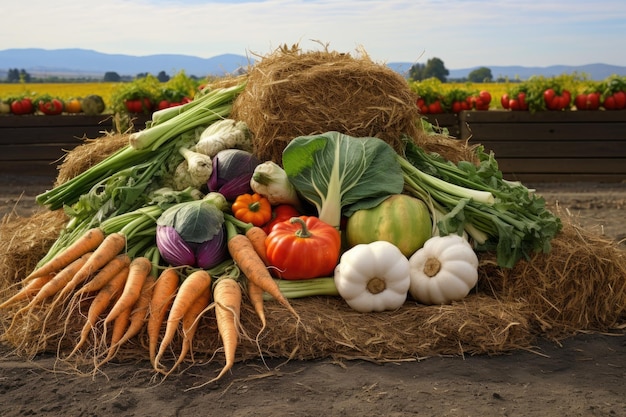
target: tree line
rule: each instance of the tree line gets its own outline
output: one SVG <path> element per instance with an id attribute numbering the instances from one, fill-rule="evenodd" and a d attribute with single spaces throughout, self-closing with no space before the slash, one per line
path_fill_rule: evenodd
<path id="1" fill-rule="evenodd" d="M 434 58 L 428 59 L 426 63 L 419 63 L 415 64 L 409 69 L 408 76 L 409 81 L 421 81 L 430 78 L 436 78 L 444 83 L 450 81 L 462 82 L 466 81 L 478 83 L 489 82 L 494 82 L 491 70 L 487 67 L 480 67 L 473 70 L 468 74 L 467 79 L 448 80 L 449 72 L 444 63 L 440 58 Z M 5 82 L 9 83 L 26 82 L 24 83 L 39 82 L 91 82 L 95 81 L 112 82 L 129 82 L 135 79 L 145 78 L 150 73 L 139 73 L 135 77 L 129 76 L 122 76 L 113 71 L 106 71 L 102 79 L 90 78 L 66 78 L 55 76 L 43 78 L 34 78 L 28 72 L 23 69 L 14 68 L 8 70 Z M 165 82 L 169 81 L 170 77 L 165 71 L 160 71 L 155 77 L 161 82 Z M 505 81 L 498 78 L 496 81 Z M 197 77 L 191 76 L 192 79 Z"/>
<path id="2" fill-rule="evenodd" d="M 418 63 L 413 65 L 409 70 L 408 77 L 410 81 L 421 81 L 430 78 L 436 78 L 444 83 L 452 80 L 448 80 L 449 72 L 444 63 L 440 58 L 435 57 L 427 60 L 426 64 Z M 487 67 L 480 67 L 473 70 L 468 74 L 467 79 L 453 80 L 455 81 L 467 81 L 477 83 L 490 82 L 494 81 L 491 70 Z"/>
<path id="3" fill-rule="evenodd" d="M 54 76 L 42 77 L 34 77 L 24 69 L 11 68 L 7 71 L 7 75 L 4 81 L 0 80 L 0 82 L 11 83 L 68 83 L 91 82 L 130 82 L 134 80 L 147 77 L 151 73 L 140 73 L 135 76 L 121 76 L 116 72 L 110 71 L 106 72 L 102 78 L 86 77 L 77 77 L 79 78 Z M 161 71 L 155 76 L 159 81 L 164 83 L 170 80 L 171 77 L 165 71 Z M 198 79 L 198 77 L 192 76 L 188 77 L 192 79 Z"/>

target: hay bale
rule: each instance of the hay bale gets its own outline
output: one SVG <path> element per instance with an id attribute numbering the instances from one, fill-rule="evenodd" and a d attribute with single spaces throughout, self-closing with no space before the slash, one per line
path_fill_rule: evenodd
<path id="1" fill-rule="evenodd" d="M 552 250 L 549 254 L 537 253 L 528 260 L 521 260 L 511 269 L 497 268 L 494 254 L 482 254 L 479 283 L 482 291 L 505 302 L 512 301 L 521 301 L 527 304 L 532 312 L 531 321 L 537 332 L 551 338 L 558 339 L 581 330 L 607 331 L 617 328 L 626 318 L 626 252 L 620 249 L 615 241 L 600 237 L 581 227 L 566 218 L 562 218 L 563 222 L 563 229 L 552 241 Z"/>
<path id="2" fill-rule="evenodd" d="M 264 57 L 249 70 L 246 88 L 235 100 L 232 111 L 232 118 L 246 122 L 254 137 L 255 153 L 261 160 L 271 160 L 280 164 L 283 148 L 295 137 L 334 131 L 357 137 L 373 136 L 384 140 L 400 152 L 402 148 L 401 135 L 418 136 L 419 111 L 416 105 L 417 97 L 403 77 L 386 66 L 373 62 L 363 50 L 356 56 L 329 50 L 304 52 L 295 45 L 290 48 L 284 46 Z"/>
<path id="3" fill-rule="evenodd" d="M 40 259 L 46 254 L 50 247 L 58 237 L 61 230 L 68 220 L 62 210 L 52 212 L 42 209 L 27 217 L 11 214 L 5 216 L 0 224 L 0 242 L 4 242 L 0 246 L 0 299 L 4 299 L 9 290 L 35 268 Z"/>
<path id="4" fill-rule="evenodd" d="M 59 169 L 56 180 L 55 185 L 60 185 L 75 177 L 101 161 L 119 149 L 128 144 L 128 140 L 129 134 L 110 133 L 96 139 L 85 139 L 84 143 L 76 147 L 65 155 Z"/>

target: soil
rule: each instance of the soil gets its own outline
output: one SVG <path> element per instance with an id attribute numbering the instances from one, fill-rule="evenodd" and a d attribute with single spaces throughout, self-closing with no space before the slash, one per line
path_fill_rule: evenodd
<path id="1" fill-rule="evenodd" d="M 10 347 L 0 345 L 0 413 L 4 416 L 83 416 L 208 415 L 226 413 L 232 416 L 272 415 L 281 416 L 407 416 L 626 416 L 626 338 L 623 325 L 610 334 L 579 333 L 558 343 L 541 339 L 533 350 L 510 352 L 497 356 L 432 357 L 402 362 L 376 364 L 361 360 L 317 360 L 313 361 L 257 360 L 239 363 L 218 383 L 197 387 L 215 375 L 217 364 L 196 364 L 180 374 L 156 381 L 148 363 L 132 361 L 111 363 L 98 375 L 80 375 L 59 370 L 54 354 L 42 354 L 29 361 L 11 354 Z M 626 184 L 575 183 L 557 184 L 526 184 L 545 198 L 549 206 L 575 217 L 583 226 L 617 241 L 626 251 L 626 223 L 624 217 L 626 202 Z M 49 178 L 2 176 L 0 184 L 0 217 L 11 211 L 26 216 L 38 208 L 33 198 L 53 184 Z"/>

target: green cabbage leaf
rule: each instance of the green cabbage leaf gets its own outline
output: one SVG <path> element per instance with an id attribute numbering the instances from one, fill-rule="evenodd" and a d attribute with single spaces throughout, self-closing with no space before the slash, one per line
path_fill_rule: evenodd
<path id="1" fill-rule="evenodd" d="M 337 132 L 327 132 L 319 135 L 301 136 L 293 139 L 283 151 L 282 160 L 283 167 L 290 181 L 302 197 L 314 205 L 317 209 L 320 220 L 338 228 L 343 214 L 348 217 L 357 210 L 374 207 L 390 195 L 402 193 L 404 185 L 403 172 L 397 158 L 397 154 L 389 144 L 375 137 L 354 137 Z"/>

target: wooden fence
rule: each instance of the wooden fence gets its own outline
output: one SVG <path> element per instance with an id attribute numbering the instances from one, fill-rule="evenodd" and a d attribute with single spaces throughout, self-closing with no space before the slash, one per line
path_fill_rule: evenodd
<path id="1" fill-rule="evenodd" d="M 507 179 L 529 182 L 564 182 L 583 181 L 606 182 L 626 182 L 626 111 L 571 111 L 557 112 L 465 111 L 458 114 L 427 115 L 431 123 L 448 129 L 449 134 L 457 138 L 484 145 L 485 149 L 493 151 L 501 169 Z M 110 115 L 88 116 L 79 115 L 57 116 L 33 116 L 0 116 L 0 174 L 55 176 L 59 160 L 69 150 L 83 142 L 84 138 L 101 138 L 104 132 L 114 130 L 114 121 Z M 135 120 L 135 126 L 145 126 L 146 117 Z"/>

